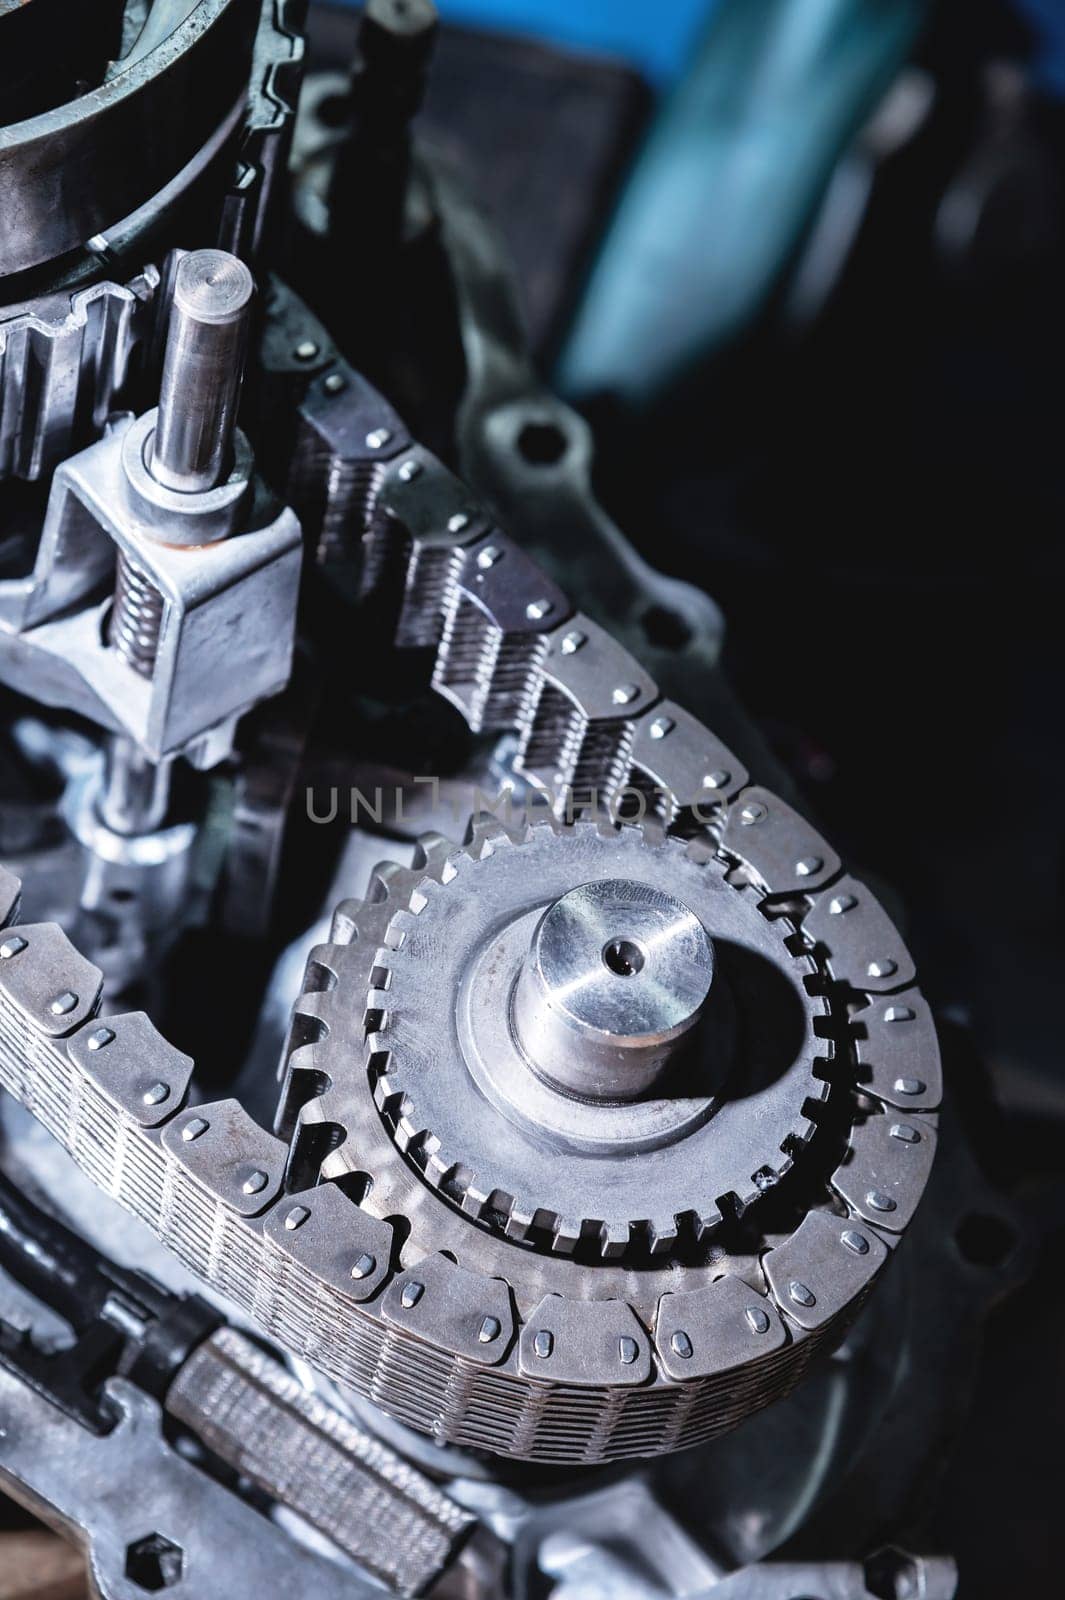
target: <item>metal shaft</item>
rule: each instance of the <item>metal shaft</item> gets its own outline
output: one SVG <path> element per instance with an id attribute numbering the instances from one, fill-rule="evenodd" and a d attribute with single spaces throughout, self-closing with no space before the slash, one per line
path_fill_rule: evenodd
<path id="1" fill-rule="evenodd" d="M 228 468 L 238 405 L 254 280 L 245 264 L 224 250 L 206 249 L 185 254 L 176 269 L 151 464 L 152 475 L 168 489 L 189 493 L 207 491 L 222 481 Z"/>
<path id="2" fill-rule="evenodd" d="M 625 880 L 606 880 L 580 885 L 550 906 L 538 925 L 514 995 L 514 1019 L 533 1069 L 565 1092 L 587 1100 L 628 1101 L 652 1090 L 705 1009 L 715 969 L 711 943 L 699 919 L 676 899 L 642 883 Z"/>
<path id="3" fill-rule="evenodd" d="M 99 803 L 100 819 L 114 831 L 127 837 L 155 831 L 163 824 L 169 803 L 171 767 L 169 760 L 156 764 L 150 761 L 130 739 L 117 735 L 109 740 L 106 750 L 104 784 Z"/>

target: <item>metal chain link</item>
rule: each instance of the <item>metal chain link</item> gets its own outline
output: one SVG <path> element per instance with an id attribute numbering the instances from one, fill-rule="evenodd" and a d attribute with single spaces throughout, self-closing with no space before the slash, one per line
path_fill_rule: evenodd
<path id="1" fill-rule="evenodd" d="M 934 1150 L 940 1087 L 935 1031 L 901 938 L 867 888 L 841 875 L 838 857 L 806 821 L 768 792 L 752 787 L 736 758 L 678 706 L 660 701 L 648 675 L 596 625 L 578 614 L 512 543 L 469 512 L 468 491 L 420 448 L 387 463 L 369 509 L 368 542 L 389 547 L 369 568 L 403 575 L 394 621 L 397 642 L 435 646 L 434 686 L 479 730 L 516 730 L 519 771 L 546 792 L 575 791 L 618 809 L 628 788 L 654 802 L 661 822 L 701 822 L 694 848 L 715 851 L 769 903 L 788 904 L 830 982 L 846 994 L 852 1047 L 835 1068 L 833 1089 L 851 1105 L 850 1131 L 821 1198 L 789 1236 L 771 1238 L 760 1257 L 697 1279 L 667 1271 L 599 1279 L 614 1292 L 592 1300 L 579 1262 L 545 1259 L 473 1227 L 401 1163 L 376 1112 L 359 1155 L 376 1185 L 363 1205 L 328 1180 L 303 1193 L 284 1193 L 287 1145 L 256 1125 L 236 1100 L 189 1106 L 190 1062 L 165 1042 L 141 1013 L 98 1020 L 101 978 L 54 926 L 10 926 L 0 938 L 0 1082 L 40 1119 L 98 1185 L 149 1224 L 188 1267 L 242 1308 L 265 1334 L 401 1420 L 437 1438 L 532 1460 L 588 1462 L 659 1453 L 717 1435 L 792 1386 L 818 1350 L 837 1339 L 889 1256 L 923 1192 Z M 327 1010 L 330 987 L 369 994 L 377 942 L 395 908 L 384 871 L 368 914 L 340 908 L 334 930 L 342 940 L 313 953 L 310 986 L 298 1004 L 294 1074 L 317 1071 L 313 1024 Z M 0 909 L 14 917 L 14 886 L 0 876 Z M 428 871 L 446 871 L 446 849 L 421 860 Z M 390 1218 L 403 1214 L 412 1229 L 405 1244 Z M 311 1099 L 299 1110 L 301 1128 L 314 1116 Z"/>

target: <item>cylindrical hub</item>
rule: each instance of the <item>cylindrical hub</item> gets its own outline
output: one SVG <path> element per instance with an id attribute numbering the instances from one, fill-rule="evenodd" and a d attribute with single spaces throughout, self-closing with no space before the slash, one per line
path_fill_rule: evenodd
<path id="1" fill-rule="evenodd" d="M 714 958 L 710 940 L 700 921 L 680 901 L 645 884 L 628 880 L 603 880 L 582 885 L 559 898 L 542 916 L 515 990 L 513 1022 L 534 1071 L 565 1092 L 585 1100 L 627 1101 L 650 1092 L 703 1012 L 713 980 Z"/>
<path id="2" fill-rule="evenodd" d="M 176 270 L 150 471 L 155 479 L 169 489 L 184 493 L 202 493 L 219 485 L 228 470 L 235 427 L 254 280 L 246 265 L 228 252 L 206 248 L 183 256 Z"/>

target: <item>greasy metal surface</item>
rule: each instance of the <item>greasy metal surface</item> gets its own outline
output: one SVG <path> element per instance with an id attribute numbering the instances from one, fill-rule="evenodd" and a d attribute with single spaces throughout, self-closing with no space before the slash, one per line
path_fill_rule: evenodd
<path id="1" fill-rule="evenodd" d="M 273 1214 L 315 1207 L 317 1194 L 277 1195 L 281 1147 L 232 1105 L 173 1106 L 158 1127 L 145 1128 L 123 1089 L 100 1088 L 48 1034 L 56 1019 L 14 1005 L 18 992 L 62 994 L 75 956 L 61 943 L 33 936 L 0 966 L 0 1080 L 38 1115 L 100 1184 L 152 1225 L 186 1263 L 245 1310 L 267 1334 L 398 1418 L 435 1437 L 529 1459 L 576 1463 L 663 1452 L 716 1435 L 786 1391 L 853 1315 L 923 1187 L 934 1122 L 924 1117 L 919 1148 L 892 1135 L 872 1149 L 866 1129 L 891 1115 L 872 1101 L 857 1116 L 855 1038 L 842 1008 L 816 1051 L 816 1126 L 799 1100 L 809 1152 L 787 1143 L 791 1206 L 754 1251 L 723 1233 L 723 1249 L 700 1256 L 696 1230 L 680 1215 L 644 1239 L 607 1227 L 603 1260 L 565 1259 L 521 1243 L 538 1219 L 513 1210 L 504 1236 L 479 1225 L 402 1158 L 374 1104 L 349 1032 L 364 1008 L 387 1018 L 388 992 L 377 993 L 379 947 L 387 965 L 414 947 L 388 935 L 397 911 L 410 938 L 427 908 L 450 897 L 461 913 L 463 875 L 498 871 L 530 849 L 559 864 L 558 894 L 576 886 L 553 823 L 537 822 L 521 838 L 486 822 L 459 852 L 438 840 L 421 853 L 421 885 L 393 872 L 379 873 L 371 906 L 337 919 L 346 942 L 316 951 L 297 1023 L 288 1087 L 299 1171 L 315 1148 L 327 1150 L 322 1175 L 366 1174 L 362 1204 L 346 1198 L 353 1227 L 337 1226 L 331 1260 L 279 1245 Z M 686 878 L 708 884 L 772 942 L 788 941 L 784 965 L 804 974 L 802 1015 L 828 1012 L 818 975 L 833 961 L 832 935 L 802 944 L 802 922 L 839 866 L 826 842 L 772 795 L 735 789 L 740 764 L 702 729 L 660 709 L 655 684 L 610 637 L 568 605 L 523 559 L 513 565 L 528 590 L 488 602 L 477 578 L 496 564 L 465 557 L 486 526 L 468 492 L 422 449 L 387 461 L 361 504 L 372 539 L 364 581 L 371 600 L 377 574 L 405 574 L 396 641 L 435 650 L 434 677 L 484 725 L 517 732 L 517 772 L 535 781 L 552 812 L 592 802 L 607 816 L 653 799 L 654 814 L 686 819 L 692 843 L 584 822 L 571 835 L 605 857 L 600 869 L 575 879 L 633 877 L 632 860 L 661 851 Z M 813 1212 L 861 1225 L 882 1247 L 849 1251 L 845 1276 L 832 1279 L 840 1309 L 810 1332 L 792 1312 L 808 1303 L 791 1289 L 822 1270 L 822 1255 L 799 1244 L 787 1288 L 757 1317 L 768 1286 L 762 1263 Z M 655 1321 L 663 1295 L 701 1289 L 723 1274 L 742 1284 L 743 1306 L 708 1297 L 694 1331 L 670 1325 L 668 1358 Z M 722 1350 L 752 1348 L 739 1365 L 680 1381 L 674 1332 Z M 777 1185 L 772 1165 L 751 1168 L 729 1208 L 756 1219 Z M 323 1086 L 346 1075 L 351 1089 L 337 1143 Z M 861 1198 L 847 1217 L 823 1197 L 826 1177 L 839 1195 L 861 1179 Z M 380 1230 L 402 1217 L 382 1278 L 383 1235 L 367 1245 L 364 1215 Z M 894 1204 L 869 1222 L 862 1211 L 873 1188 Z M 633 1273 L 626 1252 L 659 1248 Z M 509 539 L 490 535 L 501 560 L 515 559 Z M 477 685 L 468 702 L 455 688 L 466 680 Z M 702 774 L 692 752 L 713 758 Z M 364 1299 L 366 1278 L 381 1286 Z"/>
<path id="2" fill-rule="evenodd" d="M 346 1128 L 360 1126 L 358 1103 L 371 1089 L 382 1116 L 416 1171 L 466 1213 L 514 1239 L 534 1237 L 565 1255 L 582 1243 L 610 1259 L 644 1247 L 668 1261 L 679 1237 L 704 1239 L 735 1206 L 744 1210 L 784 1173 L 813 1128 L 810 1111 L 828 1092 L 819 1062 L 829 1046 L 814 1031 L 828 1014 L 824 1000 L 806 993 L 814 965 L 786 948 L 792 925 L 764 917 L 756 898 L 727 884 L 725 865 L 650 831 L 582 823 L 560 830 L 545 822 L 509 831 L 489 822 L 476 824 L 467 850 L 454 849 L 429 871 L 416 869 L 391 877 L 388 902 L 394 909 L 375 959 L 378 992 L 366 1001 L 371 1073 L 368 1085 L 356 1001 L 346 981 L 319 999 L 319 1015 L 329 1030 L 314 1055 L 330 1081 L 315 1110 Z M 703 937 L 712 936 L 719 956 L 713 1003 L 669 1082 L 638 1095 L 583 1096 L 608 1102 L 583 1106 L 538 1080 L 551 1072 L 519 1002 L 531 937 L 546 904 L 564 904 L 572 890 L 620 880 L 683 907 Z M 572 1042 L 566 1058 L 574 1079 L 581 1078 L 582 1050 Z M 606 979 L 623 988 L 630 981 L 606 971 Z"/>
<path id="3" fill-rule="evenodd" d="M 125 66 L 97 88 L 52 110 L 0 130 L 0 186 L 6 199 L 0 219 L 0 274 L 13 274 L 75 250 L 135 212 L 180 172 L 245 93 L 259 11 L 259 0 L 201 0 L 155 50 Z"/>
<path id="4" fill-rule="evenodd" d="M 266 1493 L 306 1519 L 363 1568 L 395 1592 L 407 1596 L 422 1594 L 440 1575 L 476 1521 L 399 1456 L 311 1394 L 285 1368 L 235 1329 L 220 1328 L 183 1365 L 166 1396 L 166 1410 L 190 1427 L 221 1458 Z"/>
<path id="5" fill-rule="evenodd" d="M 7 1493 L 85 1548 L 93 1594 L 101 1600 L 142 1600 L 146 1589 L 127 1574 L 128 1552 L 158 1534 L 177 1550 L 166 1592 L 180 1600 L 202 1600 L 215 1595 L 231 1600 L 258 1600 L 277 1592 L 314 1593 L 318 1600 L 368 1600 L 381 1591 L 367 1580 L 298 1544 L 283 1530 L 173 1450 L 163 1435 L 159 1406 L 125 1379 L 108 1380 L 107 1393 L 117 1411 L 116 1427 L 102 1437 L 89 1432 L 4 1368 L 0 1368 L 0 1406 L 4 1420 L 0 1440 L 0 1482 Z M 151 1485 L 150 1504 L 144 1492 Z"/>
<path id="6" fill-rule="evenodd" d="M 164 263 L 155 235 L 140 244 L 141 233 L 151 234 L 166 209 L 182 200 L 186 188 L 217 169 L 224 188 L 229 161 L 233 168 L 217 243 L 251 260 L 257 256 L 287 148 L 302 65 L 303 37 L 297 22 L 301 0 L 260 0 L 258 27 L 252 47 L 226 64 L 226 74 L 242 61 L 248 92 L 235 100 L 228 115 L 178 179 L 121 226 L 110 228 L 105 238 L 81 237 L 82 257 L 59 281 L 68 287 L 46 286 L 30 294 L 24 283 L 15 300 L 0 308 L 0 475 L 36 479 L 79 444 L 101 431 L 110 412 L 136 401 L 151 360 L 144 359 L 156 330 Z M 128 161 L 123 157 L 106 163 L 109 172 L 123 173 Z M 208 42 L 226 48 L 227 38 L 214 29 Z M 187 121 L 184 101 L 179 97 L 178 122 Z M 118 281 L 98 281 L 105 270 Z M 0 617 L 5 607 L 0 583 Z"/>

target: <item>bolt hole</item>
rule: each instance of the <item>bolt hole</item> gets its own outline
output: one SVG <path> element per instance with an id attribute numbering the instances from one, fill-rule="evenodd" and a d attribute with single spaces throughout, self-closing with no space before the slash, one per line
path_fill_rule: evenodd
<path id="1" fill-rule="evenodd" d="M 1017 1240 L 1015 1230 L 1003 1219 L 990 1214 L 973 1213 L 963 1218 L 954 1236 L 963 1259 L 973 1265 L 990 1268 L 1000 1268 L 1005 1264 L 1016 1247 Z"/>
<path id="2" fill-rule="evenodd" d="M 610 941 L 603 949 L 602 958 L 605 966 L 616 976 L 626 978 L 634 976 L 640 972 L 644 965 L 645 957 L 641 948 L 633 941 L 621 938 Z"/>
<path id="3" fill-rule="evenodd" d="M 556 465 L 562 458 L 568 449 L 568 441 L 564 432 L 554 423 L 530 423 L 523 425 L 518 435 L 517 443 L 520 454 L 528 464 L 538 466 Z"/>
<path id="4" fill-rule="evenodd" d="M 319 122 L 323 127 L 333 130 L 345 129 L 351 121 L 351 105 L 348 96 L 343 93 L 332 93 L 324 96 L 319 102 L 316 109 L 316 115 Z"/>
<path id="5" fill-rule="evenodd" d="M 877 1552 L 864 1563 L 863 1574 L 867 1592 L 878 1600 L 916 1600 L 924 1588 L 918 1564 L 905 1552 L 889 1547 Z"/>
<path id="6" fill-rule="evenodd" d="M 161 1533 L 152 1533 L 126 1547 L 125 1575 L 136 1587 L 146 1592 L 156 1592 L 173 1587 L 180 1583 L 184 1574 L 184 1553 L 180 1546 Z"/>
<path id="7" fill-rule="evenodd" d="M 683 650 L 691 641 L 691 628 L 683 616 L 664 606 L 653 606 L 643 613 L 641 620 L 644 633 L 649 643 L 664 650 L 677 651 Z"/>

